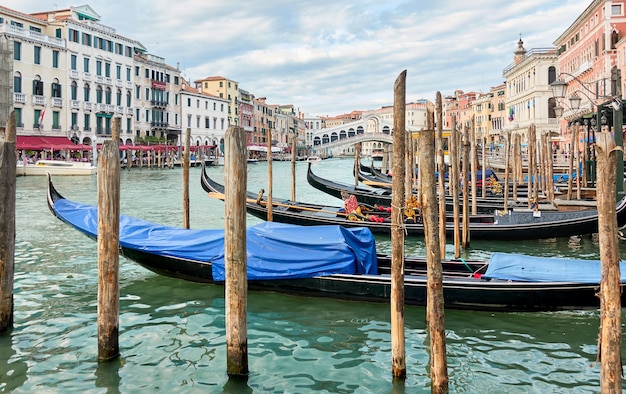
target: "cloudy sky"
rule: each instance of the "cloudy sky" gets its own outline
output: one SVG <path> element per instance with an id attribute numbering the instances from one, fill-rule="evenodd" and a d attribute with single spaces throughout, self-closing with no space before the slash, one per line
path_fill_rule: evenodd
<path id="1" fill-rule="evenodd" d="M 66 8 L 72 5 L 88 4 L 102 17 L 101 23 L 116 29 L 117 33 L 139 41 L 152 53 L 165 58 L 170 66 L 178 65 L 190 81 L 208 76 L 220 75 L 239 82 L 241 88 L 249 91 L 258 97 L 265 96 L 270 104 L 292 104 L 308 115 L 336 115 L 356 110 L 370 110 L 393 104 L 393 83 L 403 70 L 407 70 L 407 102 L 423 98 L 433 100 L 438 90 L 445 96 L 459 89 L 466 91 L 484 91 L 503 82 L 502 70 L 511 64 L 520 35 L 527 49 L 552 47 L 555 39 L 562 34 L 589 5 L 592 0 L 482 0 L 478 2 L 462 0 L 269 0 L 93 0 L 83 3 L 64 3 L 60 0 L 3 0 L 2 5 L 26 13 Z"/>

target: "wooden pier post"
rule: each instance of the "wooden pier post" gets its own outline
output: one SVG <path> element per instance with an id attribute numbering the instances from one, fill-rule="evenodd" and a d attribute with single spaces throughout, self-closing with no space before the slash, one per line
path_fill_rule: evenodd
<path id="1" fill-rule="evenodd" d="M 469 139 L 470 143 L 470 153 L 469 153 L 471 168 L 470 170 L 472 175 L 471 192 L 471 213 L 475 215 L 477 212 L 477 182 L 478 164 L 477 153 L 476 128 L 475 115 L 472 115 L 471 131 L 471 135 Z M 482 181 L 482 185 L 483 191 L 486 187 L 485 169 L 483 166 L 481 177 Z"/>
<path id="2" fill-rule="evenodd" d="M 271 138 L 272 140 L 271 133 L 271 128 L 268 129 L 267 144 L 267 155 L 268 177 L 268 183 L 267 206 L 267 215 L 266 220 L 269 222 L 273 221 L 273 203 L 272 199 L 273 193 L 273 182 L 272 165 Z"/>
<path id="3" fill-rule="evenodd" d="M 291 137 L 291 145 L 292 149 L 291 154 L 291 200 L 296 202 L 296 159 L 297 137 L 294 133 Z"/>
<path id="4" fill-rule="evenodd" d="M 6 125 L 4 141 L 0 141 L 0 333 L 6 332 L 13 328 L 14 316 L 14 296 L 13 291 L 14 285 L 15 242 L 16 220 L 16 133 L 16 113 L 11 111 Z"/>
<path id="5" fill-rule="evenodd" d="M 438 166 L 438 194 L 439 220 L 440 225 L 439 228 L 440 254 L 441 258 L 445 258 L 446 250 L 446 212 L 445 174 L 446 169 L 443 145 L 443 109 L 442 96 L 440 91 L 437 91 L 436 96 L 437 130 L 436 139 L 436 143 Z"/>
<path id="6" fill-rule="evenodd" d="M 225 136 L 225 241 L 225 269 L 226 273 L 225 288 L 225 314 L 227 357 L 227 375 L 235 377 L 244 377 L 248 375 L 247 316 L 247 268 L 246 245 L 246 216 L 247 156 L 245 138 L 245 130 L 241 127 L 230 126 L 227 130 Z"/>
<path id="7" fill-rule="evenodd" d="M 97 182 L 98 194 L 98 295 L 97 299 L 98 349 L 98 361 L 106 361 L 119 356 L 119 226 L 120 204 L 120 173 L 119 150 L 120 118 L 115 117 L 112 122 L 112 136 L 110 141 L 105 141 L 98 157 Z"/>
<path id="8" fill-rule="evenodd" d="M 508 199 L 509 195 L 508 191 L 508 187 L 510 180 L 509 174 L 510 172 L 510 162 L 511 140 L 512 136 L 510 132 L 505 132 L 505 141 L 504 152 L 505 156 L 504 163 L 504 182 L 503 193 L 504 191 L 503 198 L 503 208 L 505 212 L 508 211 Z"/>
<path id="9" fill-rule="evenodd" d="M 427 314 L 428 332 L 430 340 L 430 361 L 431 393 L 448 393 L 448 382 L 445 335 L 445 319 L 442 270 L 441 261 L 439 233 L 438 208 L 435 173 L 435 138 L 433 125 L 427 108 L 427 130 L 421 130 L 419 137 L 419 176 L 421 180 L 419 190 L 424 227 L 427 268 Z"/>
<path id="10" fill-rule="evenodd" d="M 354 186 L 357 187 L 359 183 L 359 179 L 360 163 L 361 143 L 357 143 L 355 146 L 355 151 L 354 172 Z"/>
<path id="11" fill-rule="evenodd" d="M 602 393 L 620 393 L 622 389 L 621 385 L 622 377 L 621 345 L 622 341 L 620 252 L 616 211 L 616 190 L 617 174 L 615 170 L 617 163 L 618 154 L 622 147 L 616 147 L 615 142 L 610 132 L 602 132 L 597 135 L 596 151 L 597 159 L 597 183 L 598 229 L 601 263 L 600 310 L 601 314 L 598 358 L 601 362 L 600 379 Z"/>
<path id="12" fill-rule="evenodd" d="M 190 226 L 190 209 L 189 186 L 189 178 L 190 156 L 190 144 L 191 132 L 190 128 L 186 128 L 185 141 L 183 159 L 183 227 L 189 230 Z"/>
<path id="13" fill-rule="evenodd" d="M 406 76 L 407 72 L 405 69 L 396 79 L 394 85 L 394 112 L 393 155 L 392 164 L 393 168 L 392 189 L 392 221 L 391 230 L 392 252 L 391 285 L 390 303 L 391 309 L 392 372 L 393 378 L 406 379 L 406 362 L 404 318 L 404 231 L 403 208 L 405 204 L 404 175 L 405 159 L 406 155 L 405 148 L 405 138 Z"/>
<path id="14" fill-rule="evenodd" d="M 475 187 L 475 174 L 470 174 L 470 143 L 468 139 L 469 130 L 466 126 L 463 136 L 462 157 L 463 184 L 462 187 L 463 196 L 462 203 L 462 215 L 463 219 L 462 224 L 462 230 L 461 245 L 463 249 L 468 249 L 470 237 L 469 230 L 469 190 L 470 176 L 472 177 L 472 181 Z"/>
<path id="15" fill-rule="evenodd" d="M 454 258 L 460 258 L 460 237 L 459 202 L 459 161 L 458 159 L 459 149 L 457 123 L 456 117 L 452 117 L 452 127 L 450 141 L 450 159 L 451 169 L 448 181 L 450 192 L 451 190 L 453 205 L 453 221 L 454 225 L 453 234 L 454 254 Z"/>

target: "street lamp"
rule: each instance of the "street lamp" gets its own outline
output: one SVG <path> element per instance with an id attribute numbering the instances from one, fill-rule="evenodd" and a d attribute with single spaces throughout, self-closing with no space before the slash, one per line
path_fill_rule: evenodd
<path id="1" fill-rule="evenodd" d="M 619 70 L 614 68 L 611 80 L 615 91 L 610 95 L 600 94 L 591 90 L 588 86 L 590 83 L 583 81 L 571 74 L 565 73 L 559 74 L 569 77 L 577 82 L 585 91 L 581 90 L 575 91 L 569 99 L 571 109 L 575 111 L 579 109 L 582 99 L 577 93 L 580 93 L 589 100 L 592 106 L 596 107 L 596 115 L 591 121 L 591 130 L 588 129 L 588 136 L 587 141 L 590 155 L 587 164 L 587 172 L 592 180 L 595 180 L 595 163 L 595 156 L 591 149 L 591 138 L 589 131 L 593 132 L 593 140 L 595 143 L 595 127 L 607 124 L 607 119 L 602 110 L 603 108 L 610 107 L 613 111 L 613 126 L 615 143 L 619 147 L 623 147 L 623 140 L 622 127 L 623 123 L 622 102 L 620 89 L 621 81 Z M 618 202 L 624 195 L 624 170 L 623 153 L 620 149 L 618 153 L 616 170 L 617 176 L 617 182 L 616 189 Z M 567 91 L 568 85 L 564 80 L 559 79 L 550 84 L 555 99 L 564 100 Z M 554 107 L 555 115 L 562 114 L 564 109 L 560 106 Z M 593 100 L 585 92 L 586 91 L 597 99 Z M 595 100 L 605 100 L 604 102 L 596 104 Z"/>

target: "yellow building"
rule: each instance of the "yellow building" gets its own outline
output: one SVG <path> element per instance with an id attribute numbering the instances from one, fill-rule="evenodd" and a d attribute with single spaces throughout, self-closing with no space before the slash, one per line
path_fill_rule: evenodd
<path id="1" fill-rule="evenodd" d="M 196 88 L 200 89 L 200 93 L 208 93 L 227 100 L 228 102 L 228 125 L 233 125 L 238 126 L 240 123 L 238 109 L 239 105 L 238 101 L 239 93 L 238 82 L 226 78 L 221 76 L 211 76 L 198 80 L 194 81 Z"/>

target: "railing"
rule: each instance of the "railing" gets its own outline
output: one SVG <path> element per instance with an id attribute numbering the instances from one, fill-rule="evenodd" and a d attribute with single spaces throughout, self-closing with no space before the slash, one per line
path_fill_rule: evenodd
<path id="1" fill-rule="evenodd" d="M 25 104 L 27 101 L 27 95 L 23 93 L 14 93 L 14 102 L 16 103 L 20 103 Z"/>
<path id="2" fill-rule="evenodd" d="M 93 107 L 93 104 L 90 102 L 85 102 L 83 103 L 84 107 L 84 110 L 87 111 L 92 111 Z"/>
<path id="3" fill-rule="evenodd" d="M 75 100 L 71 100 L 70 102 L 71 106 L 70 104 L 71 109 L 80 109 L 80 101 Z"/>
<path id="4" fill-rule="evenodd" d="M 52 106 L 55 107 L 63 107 L 63 102 L 62 98 L 54 97 L 52 99 Z"/>
<path id="5" fill-rule="evenodd" d="M 84 80 L 89 82 L 92 81 L 92 77 L 90 73 L 85 72 L 83 75 L 83 78 Z"/>
<path id="6" fill-rule="evenodd" d="M 359 142 L 370 141 L 377 141 L 389 143 L 393 143 L 393 136 L 388 134 L 382 133 L 365 133 L 352 136 L 348 136 L 316 145 L 313 146 L 316 148 L 332 148 L 344 145 L 352 145 Z"/>
<path id="7" fill-rule="evenodd" d="M 70 70 L 70 78 L 75 79 L 79 79 L 79 72 L 76 70 Z"/>
<path id="8" fill-rule="evenodd" d="M 55 37 L 46 35 L 35 31 L 27 30 L 22 27 L 6 24 L 0 24 L 0 32 L 14 35 L 23 37 L 37 42 L 46 43 L 61 47 L 65 47 L 65 40 Z"/>
<path id="9" fill-rule="evenodd" d="M 46 98 L 45 96 L 37 95 L 33 95 L 32 97 L 32 101 L 34 105 L 46 105 Z"/>

